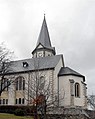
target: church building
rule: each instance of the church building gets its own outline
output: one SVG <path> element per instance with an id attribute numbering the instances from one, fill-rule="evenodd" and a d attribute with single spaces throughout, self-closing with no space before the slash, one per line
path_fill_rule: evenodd
<path id="1" fill-rule="evenodd" d="M 87 89 L 85 81 L 85 76 L 79 73 L 68 67 L 65 67 L 64 58 L 62 54 L 56 54 L 56 52 L 55 47 L 52 47 L 47 25 L 46 20 L 44 15 L 44 17 L 43 22 L 35 49 L 32 52 L 32 57 L 28 59 L 25 59 L 14 61 L 11 62 L 11 66 L 10 66 L 12 70 L 11 69 L 7 76 L 8 77 L 14 76 L 13 77 L 14 83 L 11 84 L 6 90 L 2 92 L 1 98 L 1 102 L 0 100 L 1 105 L 24 105 L 31 104 L 31 97 L 32 99 L 34 95 L 35 96 L 34 92 L 30 90 L 37 88 L 36 86 L 37 80 L 34 79 L 39 79 L 38 83 L 40 82 L 41 84 L 39 90 L 40 90 L 45 86 L 47 90 L 44 92 L 45 94 L 48 90 L 48 94 L 50 94 L 49 100 L 53 100 L 55 98 L 59 99 L 57 104 L 60 106 L 69 107 L 80 107 L 84 109 L 88 108 L 87 107 Z M 50 88 L 45 83 L 46 80 L 49 84 Z M 35 86 L 30 88 L 29 86 Z M 61 100 L 60 98 L 63 96 L 63 97 Z M 42 94 L 43 92 L 43 91 L 41 92 Z M 55 93 L 56 91 L 56 95 Z"/>

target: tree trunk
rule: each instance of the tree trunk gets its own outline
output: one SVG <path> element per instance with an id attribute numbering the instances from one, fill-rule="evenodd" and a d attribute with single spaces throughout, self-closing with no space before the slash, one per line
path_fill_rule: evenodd
<path id="1" fill-rule="evenodd" d="M 37 105 L 36 103 L 36 108 L 34 114 L 34 119 L 38 119 L 38 113 L 37 109 Z"/>

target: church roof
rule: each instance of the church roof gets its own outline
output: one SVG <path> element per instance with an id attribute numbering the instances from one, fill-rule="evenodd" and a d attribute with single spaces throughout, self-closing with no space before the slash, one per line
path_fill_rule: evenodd
<path id="1" fill-rule="evenodd" d="M 26 72 L 37 70 L 50 69 L 51 69 L 55 68 L 58 63 L 60 59 L 61 57 L 62 59 L 62 55 L 57 55 L 53 56 L 50 56 L 38 58 L 33 58 L 21 60 L 16 61 L 12 61 L 11 64 L 10 69 L 11 69 L 9 73 L 13 73 Z"/>
<path id="2" fill-rule="evenodd" d="M 49 34 L 47 25 L 46 20 L 44 15 L 44 18 L 40 32 L 36 46 L 36 47 L 33 51 L 32 53 L 36 51 L 38 47 L 38 45 L 42 44 L 41 45 L 45 48 L 43 49 L 48 49 L 54 52 L 55 55 L 55 49 L 56 48 L 52 47 Z"/>
<path id="3" fill-rule="evenodd" d="M 47 25 L 45 18 L 45 15 L 44 18 L 41 29 L 38 40 L 37 45 L 37 47 L 40 43 L 41 44 L 45 47 L 49 48 L 53 47 L 51 45 L 51 43 L 48 30 Z"/>
<path id="4" fill-rule="evenodd" d="M 62 67 L 59 72 L 58 76 L 62 76 L 71 75 L 82 77 L 83 77 L 85 81 L 85 76 L 84 76 L 79 73 L 68 67 Z"/>

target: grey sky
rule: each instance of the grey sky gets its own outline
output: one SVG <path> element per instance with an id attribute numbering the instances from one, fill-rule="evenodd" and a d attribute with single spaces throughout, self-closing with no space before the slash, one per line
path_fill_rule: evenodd
<path id="1" fill-rule="evenodd" d="M 95 72 L 95 23 L 95 0 L 0 0 L 0 42 L 4 41 L 8 48 L 15 52 L 16 58 L 16 59 L 29 58 L 31 57 L 31 53 L 35 47 L 41 27 L 43 19 L 44 13 L 45 11 L 46 15 L 46 19 L 49 31 L 52 44 L 56 48 L 57 54 L 63 54 L 64 56 L 65 61 L 65 65 L 68 66 L 85 75 L 86 77 L 87 82 L 88 86 L 88 92 L 90 93 L 94 93 L 95 95 L 95 80 L 94 76 Z"/>

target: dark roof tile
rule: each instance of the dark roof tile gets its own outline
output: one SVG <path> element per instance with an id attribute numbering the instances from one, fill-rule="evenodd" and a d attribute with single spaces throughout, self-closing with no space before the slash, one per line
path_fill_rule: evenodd
<path id="1" fill-rule="evenodd" d="M 58 76 L 62 76 L 71 75 L 82 77 L 84 78 L 84 82 L 85 80 L 85 76 L 84 76 L 79 73 L 68 67 L 62 67 L 59 72 Z"/>
<path id="2" fill-rule="evenodd" d="M 12 61 L 11 63 L 11 67 L 10 65 L 11 70 L 10 73 L 25 72 L 29 71 L 38 70 L 48 69 L 55 68 L 59 61 L 61 57 L 61 55 L 57 55 L 55 56 L 50 56 L 37 58 L 23 59 L 25 60 Z M 23 66 L 23 64 L 25 64 L 25 62 L 29 65 Z"/>

